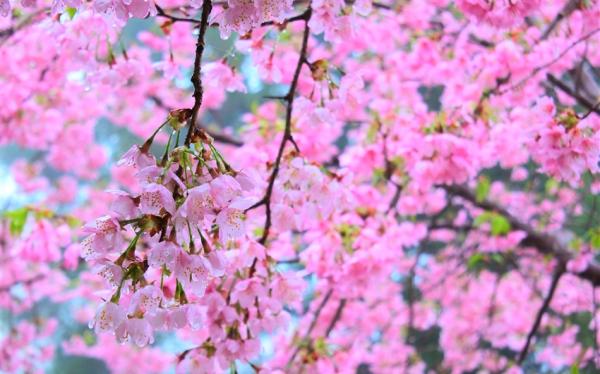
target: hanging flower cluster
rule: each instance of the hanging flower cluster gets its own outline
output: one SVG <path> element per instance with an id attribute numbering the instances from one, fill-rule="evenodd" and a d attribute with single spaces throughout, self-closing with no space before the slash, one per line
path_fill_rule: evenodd
<path id="1" fill-rule="evenodd" d="M 156 160 L 148 151 L 155 135 L 141 146 L 134 146 L 122 157 L 120 164 L 135 167 L 141 188 L 141 193 L 133 194 L 117 191 L 110 215 L 98 218 L 84 229 L 88 235 L 82 243 L 82 255 L 106 282 L 105 299 L 90 324 L 97 332 L 111 332 L 121 341 L 130 341 L 139 346 L 152 344 L 155 332 L 188 328 L 197 332 L 194 338 L 202 337 L 201 348 L 187 355 L 184 366 L 205 365 L 207 360 L 216 368 L 225 368 L 236 359 L 248 360 L 256 355 L 259 345 L 256 339 L 259 333 L 279 326 L 286 320 L 282 302 L 294 303 L 300 295 L 301 284 L 293 279 L 269 270 L 269 261 L 262 246 L 246 236 L 245 210 L 252 205 L 253 199 L 247 195 L 254 187 L 247 173 L 234 171 L 217 150 L 209 136 L 202 132 L 192 138 L 190 144 L 177 146 L 179 139 L 170 141 L 161 160 Z M 178 121 L 172 115 L 168 121 Z"/>

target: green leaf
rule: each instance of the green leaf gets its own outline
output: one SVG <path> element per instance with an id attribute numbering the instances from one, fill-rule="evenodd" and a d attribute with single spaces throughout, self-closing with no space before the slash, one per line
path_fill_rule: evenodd
<path id="1" fill-rule="evenodd" d="M 555 192 L 556 190 L 560 185 L 560 184 L 557 180 L 553 179 L 548 179 L 545 184 L 545 189 L 546 193 L 551 194 Z"/>
<path id="2" fill-rule="evenodd" d="M 372 122 L 374 123 L 371 123 L 367 131 L 366 139 L 368 143 L 372 143 L 376 140 L 379 130 L 379 126 L 376 122 Z"/>
<path id="3" fill-rule="evenodd" d="M 507 234 L 511 229 L 510 223 L 507 218 L 500 214 L 493 212 L 486 212 L 476 217 L 474 222 L 475 226 L 480 226 L 485 223 L 490 223 L 491 234 L 494 236 L 499 236 Z"/>
<path id="4" fill-rule="evenodd" d="M 491 231 L 492 235 L 497 236 L 504 235 L 510 232 L 511 227 L 509 221 L 503 216 L 498 214 L 494 214 L 493 218 L 491 220 Z"/>
<path id="5" fill-rule="evenodd" d="M 579 374 L 579 368 L 577 363 L 576 363 L 572 365 L 570 371 L 571 374 Z"/>
<path id="6" fill-rule="evenodd" d="M 84 342 L 87 346 L 91 346 L 95 344 L 96 343 L 96 339 L 94 334 L 88 330 L 85 330 L 83 333 L 82 337 Z"/>
<path id="7" fill-rule="evenodd" d="M 314 342 L 314 350 L 320 355 L 324 356 L 329 354 L 328 346 L 325 338 L 321 337 L 318 337 Z"/>
<path id="8" fill-rule="evenodd" d="M 479 227 L 485 223 L 489 223 L 491 219 L 491 217 L 493 213 L 487 212 L 485 212 L 480 215 L 476 217 L 474 221 L 474 225 L 477 227 Z"/>
<path id="9" fill-rule="evenodd" d="M 502 264 L 504 260 L 502 256 L 498 253 L 492 253 L 491 255 L 491 259 L 497 263 L 500 264 Z"/>
<path id="10" fill-rule="evenodd" d="M 484 255 L 481 253 L 474 253 L 468 260 L 468 264 L 467 262 L 468 269 L 472 271 L 476 269 L 480 263 L 482 263 L 484 259 Z"/>
<path id="11" fill-rule="evenodd" d="M 73 216 L 67 216 L 67 224 L 68 224 L 70 228 L 75 228 L 80 227 L 82 223 L 81 222 L 79 219 Z"/>
<path id="12" fill-rule="evenodd" d="M 600 249 L 600 228 L 598 228 L 590 230 L 589 234 L 590 240 L 590 244 L 592 248 L 597 250 Z"/>
<path id="13" fill-rule="evenodd" d="M 68 14 L 71 20 L 74 18 L 77 12 L 77 10 L 76 8 L 68 7 L 65 9 L 65 13 Z"/>
<path id="14" fill-rule="evenodd" d="M 490 188 L 491 188 L 491 184 L 489 178 L 488 178 L 484 176 L 480 177 L 475 191 L 476 197 L 477 202 L 481 202 L 485 200 L 489 194 Z"/>
<path id="15" fill-rule="evenodd" d="M 20 235 L 22 232 L 26 223 L 29 211 L 26 207 L 14 210 L 10 211 L 4 213 L 4 216 L 9 220 L 10 224 L 10 231 L 12 235 Z"/>
<path id="16" fill-rule="evenodd" d="M 378 184 L 383 182 L 386 180 L 385 175 L 385 170 L 380 168 L 377 168 L 373 170 L 372 178 L 373 184 L 377 185 Z"/>

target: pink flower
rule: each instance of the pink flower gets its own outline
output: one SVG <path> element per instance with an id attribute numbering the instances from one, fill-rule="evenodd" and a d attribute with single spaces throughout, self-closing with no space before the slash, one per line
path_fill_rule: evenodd
<path id="1" fill-rule="evenodd" d="M 20 257 L 24 260 L 41 263 L 52 262 L 56 261 L 60 259 L 60 247 L 61 243 L 59 230 L 46 220 L 41 220 L 34 223 L 32 230 L 29 234 L 20 244 L 18 252 Z"/>
<path id="2" fill-rule="evenodd" d="M 238 74 L 229 66 L 222 62 L 214 62 L 206 65 L 206 67 L 202 70 L 205 77 L 206 84 L 215 88 L 224 89 L 230 92 L 238 91 L 239 92 L 246 92 L 246 88 L 243 82 L 242 76 Z"/>
<path id="3" fill-rule="evenodd" d="M 156 183 L 152 183 L 145 186 L 140 196 L 140 211 L 145 214 L 160 216 L 162 211 L 163 210 L 172 215 L 175 213 L 175 202 L 171 192 L 164 186 Z"/>
<path id="4" fill-rule="evenodd" d="M 236 200 L 218 214 L 216 218 L 216 222 L 219 227 L 219 238 L 222 244 L 226 244 L 230 240 L 234 240 L 242 237 L 245 233 L 245 227 L 244 218 L 245 220 L 244 210 L 252 205 L 252 199 L 241 198 Z"/>
<path id="5" fill-rule="evenodd" d="M 118 339 L 122 342 L 127 341 L 131 341 L 139 347 L 143 347 L 154 342 L 154 331 L 148 319 L 144 318 L 129 318 L 118 326 L 115 332 Z"/>
<path id="6" fill-rule="evenodd" d="M 580 253 L 574 258 L 568 261 L 567 266 L 567 271 L 574 273 L 580 273 L 586 270 L 593 259 L 593 254 L 589 251 L 585 250 Z"/>
<path id="7" fill-rule="evenodd" d="M 188 304 L 180 308 L 185 310 L 186 316 L 187 321 L 192 329 L 196 330 L 203 326 L 207 318 L 207 311 L 206 307 L 195 304 Z"/>
<path id="8" fill-rule="evenodd" d="M 5 17 L 9 15 L 11 9 L 10 2 L 9 0 L 0 0 L 0 16 L 1 16 Z"/>
<path id="9" fill-rule="evenodd" d="M 259 280 L 255 279 L 248 279 L 237 283 L 231 296 L 231 300 L 234 302 L 239 302 L 243 308 L 248 308 L 254 304 L 256 298 L 260 298 L 265 297 L 267 293 L 264 287 Z"/>
<path id="10" fill-rule="evenodd" d="M 112 193 L 115 197 L 111 204 L 110 210 L 118 217 L 125 219 L 130 219 L 137 216 L 140 213 L 135 203 L 129 194 L 125 192 L 118 190 L 107 191 Z"/>
<path id="11" fill-rule="evenodd" d="M 210 266 L 211 271 L 211 275 L 215 277 L 222 277 L 225 273 L 227 263 L 226 259 L 220 251 L 213 250 L 208 254 L 206 258 Z"/>
<path id="12" fill-rule="evenodd" d="M 123 276 L 123 272 L 121 267 L 111 262 L 108 262 L 99 269 L 98 274 L 104 278 L 107 282 L 109 284 L 113 287 L 118 287 L 121 282 Z"/>
<path id="13" fill-rule="evenodd" d="M 63 266 L 67 269 L 72 271 L 76 269 L 79 263 L 79 258 L 80 258 L 79 254 L 81 253 L 81 245 L 78 243 L 71 243 L 66 249 L 63 255 Z"/>
<path id="14" fill-rule="evenodd" d="M 174 274 L 183 285 L 185 290 L 189 290 L 198 296 L 204 295 L 206 288 L 208 284 L 211 267 L 207 260 L 203 257 L 199 255 L 191 255 L 181 250 L 177 256 L 173 271 Z"/>
<path id="15" fill-rule="evenodd" d="M 540 5 L 540 0 L 497 0 L 493 1 L 485 0 L 457 0 L 458 7 L 466 13 L 470 14 L 483 21 L 498 26 L 509 26 L 521 20 Z"/>
<path id="16" fill-rule="evenodd" d="M 153 267 L 160 268 L 164 265 L 169 269 L 172 270 L 174 266 L 176 258 L 181 251 L 181 248 L 174 243 L 169 241 L 164 241 L 152 246 L 149 252 L 148 257 L 148 264 Z"/>
<path id="17" fill-rule="evenodd" d="M 210 182 L 211 193 L 215 202 L 218 207 L 224 207 L 228 205 L 232 199 L 238 196 L 241 191 L 241 187 L 239 183 L 232 177 L 228 175 L 221 175 Z"/>
<path id="18" fill-rule="evenodd" d="M 272 286 L 273 292 L 273 298 L 281 301 L 285 303 L 289 304 L 297 302 L 301 298 L 304 287 L 304 282 L 298 277 L 294 275 L 290 274 L 281 275 L 276 277 L 274 282 Z"/>
<path id="19" fill-rule="evenodd" d="M 156 161 L 153 156 L 145 152 L 142 152 L 139 146 L 134 144 L 127 152 L 123 155 L 117 164 L 119 166 L 132 166 L 139 169 L 142 169 L 148 166 L 156 165 Z"/>
<path id="20" fill-rule="evenodd" d="M 138 145 L 133 145 L 121 158 L 117 163 L 118 166 L 132 166 L 139 169 L 142 169 L 148 166 L 156 165 L 156 162 L 153 156 L 145 152 L 142 152 Z"/>
<path id="21" fill-rule="evenodd" d="M 157 287 L 153 285 L 149 285 L 137 290 L 133 295 L 130 302 L 129 309 L 129 314 L 133 315 L 137 315 L 139 314 L 144 315 L 147 313 L 155 313 L 163 299 L 163 294 L 161 290 Z"/>
<path id="22" fill-rule="evenodd" d="M 102 304 L 98 310 L 94 320 L 90 322 L 90 328 L 94 328 L 96 333 L 103 332 L 113 332 L 121 326 L 126 319 L 126 313 L 124 308 L 117 304 L 111 302 L 107 302 Z"/>
<path id="23" fill-rule="evenodd" d="M 48 184 L 48 180 L 45 177 L 41 176 L 43 164 L 39 162 L 33 163 L 29 163 L 24 160 L 16 160 L 11 166 L 11 171 L 16 183 L 21 187 L 23 191 L 29 193 L 46 188 Z"/>
<path id="24" fill-rule="evenodd" d="M 188 190 L 187 197 L 185 201 L 179 210 L 180 215 L 189 219 L 193 223 L 200 223 L 206 216 L 214 216 L 215 203 L 209 184 L 203 184 Z"/>
<path id="25" fill-rule="evenodd" d="M 59 178 L 57 185 L 57 190 L 52 196 L 51 200 L 52 200 L 58 203 L 70 203 L 76 198 L 78 185 L 77 181 L 75 178 L 68 176 L 63 176 Z"/>
<path id="26" fill-rule="evenodd" d="M 92 234 L 82 241 L 82 256 L 87 260 L 99 258 L 112 249 L 118 246 L 121 241 L 121 238 L 119 234 L 120 226 L 117 220 L 109 216 L 105 216 L 97 219 L 94 224 L 90 224 L 84 227 L 83 232 Z"/>
<path id="27" fill-rule="evenodd" d="M 150 13 L 154 14 L 155 10 L 154 2 L 151 0 L 95 0 L 94 5 L 95 10 L 102 13 L 115 14 L 121 21 L 127 21 L 129 17 L 144 18 Z"/>
<path id="28" fill-rule="evenodd" d="M 256 183 L 255 179 L 245 171 L 240 171 L 236 176 L 235 178 L 236 180 L 244 191 L 250 191 L 255 187 Z"/>
<path id="29" fill-rule="evenodd" d="M 52 3 L 52 8 L 51 6 L 52 14 L 55 15 L 61 13 L 65 10 L 66 6 L 67 7 L 78 9 L 81 4 L 81 0 L 53 0 Z"/>

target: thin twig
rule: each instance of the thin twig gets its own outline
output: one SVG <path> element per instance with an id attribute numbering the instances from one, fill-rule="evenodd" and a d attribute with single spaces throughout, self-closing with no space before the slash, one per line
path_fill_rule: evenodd
<path id="1" fill-rule="evenodd" d="M 526 76 L 522 79 L 516 83 L 512 85 L 505 90 L 498 93 L 502 95 L 514 89 L 522 86 L 528 80 L 536 75 L 541 71 L 549 67 L 558 61 L 563 57 L 573 48 L 579 44 L 587 40 L 594 35 L 599 32 L 600 32 L 600 28 L 596 28 L 573 42 L 553 59 L 543 64 L 538 66 L 531 71 L 531 73 Z"/>
<path id="2" fill-rule="evenodd" d="M 329 337 L 329 336 L 335 327 L 336 323 L 341 319 L 343 312 L 343 311 L 347 303 L 347 299 L 341 299 L 339 303 L 333 318 L 332 319 L 326 330 L 325 337 Z"/>
<path id="3" fill-rule="evenodd" d="M 534 337 L 541 324 L 541 321 L 543 317 L 548 310 L 553 297 L 556 290 L 561 277 L 564 273 L 565 269 L 563 266 L 559 265 L 553 276 L 551 285 L 547 295 L 544 300 L 542 305 L 537 314 L 536 318 L 532 327 L 527 337 L 526 342 L 519 355 L 518 362 L 520 366 L 525 359 L 527 355 L 529 348 Z"/>
<path id="4" fill-rule="evenodd" d="M 322 311 L 327 304 L 331 297 L 334 289 L 330 289 L 325 296 L 317 308 L 314 314 L 310 325 L 302 341 L 305 341 L 309 339 L 312 332 L 316 326 L 319 317 Z M 287 368 L 289 368 L 298 354 L 301 348 L 301 344 L 298 344 L 296 348 L 290 357 L 286 365 Z"/>
<path id="5" fill-rule="evenodd" d="M 547 78 L 550 82 L 550 83 L 558 88 L 566 94 L 577 100 L 580 104 L 584 106 L 588 109 L 588 113 L 587 113 L 579 119 L 583 119 L 590 115 L 592 112 L 600 115 L 600 109 L 597 107 L 600 105 L 600 101 L 594 103 L 588 100 L 588 99 L 569 87 L 569 86 L 551 74 L 547 74 Z"/>
<path id="6" fill-rule="evenodd" d="M 559 24 L 563 20 L 567 18 L 576 10 L 578 6 L 581 2 L 581 0 L 570 0 L 565 5 L 548 26 L 544 31 L 540 39 L 536 42 L 538 43 L 548 38 L 550 35 Z"/>
<path id="7" fill-rule="evenodd" d="M 191 18 L 189 18 L 174 16 L 165 12 L 163 8 L 156 4 L 156 8 L 157 12 L 156 16 L 159 17 L 167 18 L 169 20 L 173 22 L 186 22 L 190 23 L 199 24 L 201 23 L 201 21 Z"/>
<path id="8" fill-rule="evenodd" d="M 266 217 L 263 232 L 259 242 L 264 245 L 267 241 L 272 223 L 271 206 L 271 199 L 275 182 L 280 170 L 281 163 L 287 142 L 291 142 L 299 153 L 299 149 L 293 138 L 291 131 L 293 107 L 298 83 L 302 68 L 306 59 L 310 30 L 309 21 L 313 11 L 309 7 L 302 15 L 305 24 L 301 49 L 299 55 L 294 75 L 288 92 L 284 98 L 287 104 L 285 127 L 283 137 L 281 141 L 272 172 L 269 178 L 269 183 L 264 197 L 254 205 L 247 209 L 247 211 L 254 209 L 265 204 L 266 212 Z"/>

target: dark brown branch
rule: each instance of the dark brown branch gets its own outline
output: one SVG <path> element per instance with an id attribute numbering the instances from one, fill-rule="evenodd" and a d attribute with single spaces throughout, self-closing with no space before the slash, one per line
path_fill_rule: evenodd
<path id="1" fill-rule="evenodd" d="M 1 45 L 8 40 L 17 32 L 23 29 L 37 21 L 43 19 L 37 17 L 48 12 L 49 8 L 44 7 L 26 16 L 22 21 L 15 25 L 13 25 L 8 28 L 0 30 L 0 45 Z"/>
<path id="2" fill-rule="evenodd" d="M 551 285 L 547 295 L 544 300 L 542 305 L 537 314 L 536 318 L 532 327 L 527 337 L 526 342 L 521 351 L 519 355 L 518 362 L 520 364 L 522 364 L 526 357 L 530 346 L 533 339 L 535 335 L 541 324 L 541 321 L 543 317 L 548 310 L 553 297 L 556 290 L 561 277 L 564 273 L 565 269 L 562 265 L 559 265 L 555 272 L 553 276 Z"/>
<path id="3" fill-rule="evenodd" d="M 335 327 L 336 323 L 341 319 L 343 312 L 343 311 L 347 303 L 347 299 L 341 299 L 339 303 L 333 318 L 327 328 L 325 333 L 325 337 L 329 337 L 329 336 Z"/>
<path id="4" fill-rule="evenodd" d="M 525 246 L 536 248 L 538 252 L 546 255 L 550 255 L 557 260 L 559 267 L 565 268 L 567 263 L 573 258 L 571 252 L 560 244 L 558 240 L 550 235 L 544 233 L 540 233 L 531 226 L 521 221 L 506 210 L 495 203 L 488 200 L 478 201 L 474 193 L 466 187 L 460 186 L 443 186 L 451 194 L 461 197 L 476 206 L 482 209 L 495 212 L 504 216 L 509 222 L 513 229 L 525 232 L 526 236 L 521 243 Z M 585 270 L 575 274 L 581 278 L 589 281 L 595 286 L 600 285 L 600 265 L 594 262 L 590 262 Z"/>
<path id="5" fill-rule="evenodd" d="M 594 103 L 589 100 L 584 96 L 580 94 L 574 90 L 562 81 L 551 74 L 547 74 L 547 78 L 551 84 L 558 88 L 566 94 L 577 100 L 582 106 L 586 107 L 590 111 L 584 116 L 586 117 L 592 112 L 600 115 L 600 110 L 598 106 L 600 102 Z"/>
<path id="6" fill-rule="evenodd" d="M 293 138 L 291 131 L 293 107 L 298 83 L 302 68 L 306 59 L 308 44 L 310 33 L 310 28 L 308 23 L 312 14 L 311 8 L 309 8 L 301 15 L 305 23 L 301 48 L 294 75 L 288 92 L 283 99 L 287 102 L 285 127 L 283 137 L 281 141 L 272 172 L 269 178 L 269 183 L 265 194 L 263 198 L 247 210 L 248 211 L 256 208 L 265 204 L 266 212 L 266 217 L 263 232 L 259 242 L 264 245 L 267 241 L 272 223 L 271 210 L 271 199 L 275 182 L 280 170 L 281 163 L 287 142 L 291 142 L 295 147 L 296 151 L 299 151 L 298 147 Z"/>
<path id="7" fill-rule="evenodd" d="M 201 65 L 202 57 L 205 47 L 205 43 L 204 39 L 208 26 L 208 19 L 212 9 L 212 0 L 204 0 L 203 3 L 200 23 L 200 27 L 197 40 L 193 73 L 191 79 L 194 89 L 193 98 L 194 96 L 194 104 L 192 111 L 188 133 L 184 144 L 189 145 L 196 130 L 196 124 L 204 93 L 201 78 Z"/>
<path id="8" fill-rule="evenodd" d="M 185 17 L 175 16 L 166 12 L 163 8 L 156 4 L 157 15 L 155 16 L 165 18 L 173 22 L 185 22 L 190 23 L 199 24 L 202 22 L 193 18 L 189 18 Z M 305 14 L 303 13 L 284 20 L 282 22 L 268 21 L 263 22 L 260 26 L 262 27 L 274 25 L 286 25 L 293 22 L 305 20 Z M 208 26 L 213 27 L 217 27 L 220 25 L 217 23 L 212 23 Z M 212 3 L 215 4 L 215 2 Z"/>
<path id="9" fill-rule="evenodd" d="M 174 16 L 165 12 L 163 8 L 156 4 L 156 8 L 157 12 L 156 16 L 165 18 L 173 22 L 186 22 L 190 23 L 199 24 L 202 22 L 195 19 L 175 16 Z"/>
<path id="10" fill-rule="evenodd" d="M 380 2 L 374 2 L 376 1 L 372 2 L 372 6 L 375 8 L 388 10 L 392 10 L 393 9 L 392 6 L 385 4 L 384 4 Z M 345 0 L 346 4 L 351 5 L 355 4 L 355 0 Z"/>
<path id="11" fill-rule="evenodd" d="M 415 260 L 411 266 L 407 285 L 407 302 L 409 307 L 408 310 L 409 314 L 408 319 L 408 326 L 405 341 L 406 344 L 412 344 L 412 334 L 414 327 L 414 319 L 415 289 L 415 285 L 416 269 L 419 263 L 421 256 L 423 252 L 423 246 L 427 238 L 425 238 L 419 245 L 415 258 Z"/>
<path id="12" fill-rule="evenodd" d="M 286 24 L 295 22 L 300 21 L 307 21 L 307 16 L 305 11 L 304 13 L 291 17 L 287 19 L 280 23 L 282 25 L 286 25 Z M 266 21 L 261 24 L 261 27 L 272 25 L 277 25 L 280 24 L 274 21 Z"/>
<path id="13" fill-rule="evenodd" d="M 495 43 L 492 42 L 487 40 L 482 39 L 475 35 L 471 33 L 470 35 L 469 33 L 469 41 L 473 43 L 481 46 L 485 48 L 493 48 L 495 47 Z"/>
<path id="14" fill-rule="evenodd" d="M 548 38 L 555 28 L 559 25 L 561 21 L 569 17 L 578 7 L 582 1 L 580 0 L 570 0 L 556 16 L 548 26 L 542 34 L 538 42 L 542 41 Z"/>

